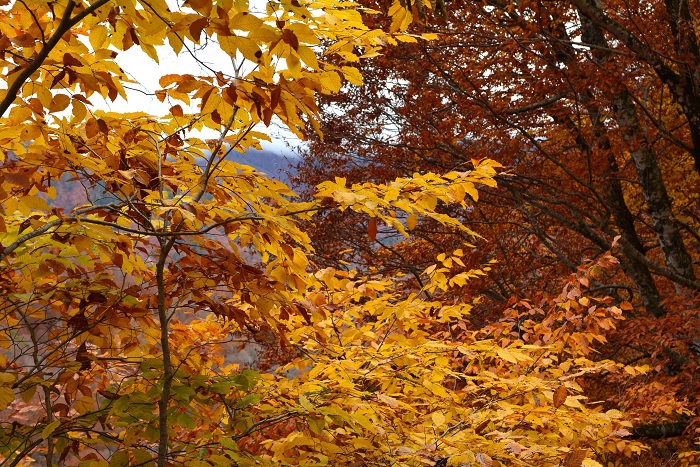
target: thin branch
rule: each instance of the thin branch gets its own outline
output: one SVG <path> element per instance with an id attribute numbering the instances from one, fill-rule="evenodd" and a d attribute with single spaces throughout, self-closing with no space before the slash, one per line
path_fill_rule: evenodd
<path id="1" fill-rule="evenodd" d="M 700 290 L 700 283 L 686 278 L 678 274 L 673 272 L 649 259 L 630 245 L 630 252 L 635 259 L 647 266 L 658 274 L 669 279 L 674 282 L 694 290 Z M 618 243 L 622 244 L 624 243 L 629 244 L 624 238 L 620 238 Z"/>
<path id="2" fill-rule="evenodd" d="M 77 216 L 83 214 L 96 210 L 108 209 L 114 205 L 102 205 L 100 206 L 92 206 L 76 210 L 70 218 L 66 219 L 57 219 L 49 222 L 33 231 L 21 236 L 11 244 L 6 247 L 0 254 L 0 262 L 4 259 L 20 246 L 28 241 L 45 233 L 52 228 L 60 225 L 67 221 L 74 221 L 78 220 Z"/>
<path id="3" fill-rule="evenodd" d="M 46 45 L 46 39 L 44 31 L 34 11 L 28 6 L 24 0 L 18 0 L 25 8 L 30 14 L 32 17 L 41 35 L 42 41 L 43 44 Z"/>
<path id="4" fill-rule="evenodd" d="M 0 117 L 4 115 L 16 98 L 21 88 L 31 76 L 44 62 L 50 53 L 62 39 L 63 35 L 84 18 L 109 2 L 111 0 L 98 0 L 71 19 L 71 15 L 76 5 L 73 0 L 69 0 L 60 23 L 52 36 L 44 45 L 32 62 L 23 70 L 19 74 L 8 88 L 4 99 L 0 103 Z"/>
<path id="5" fill-rule="evenodd" d="M 543 100 L 520 107 L 512 109 L 505 110 L 500 113 L 508 115 L 512 115 L 516 114 L 523 113 L 541 108 L 554 103 L 564 98 L 567 94 L 560 93 Z"/>

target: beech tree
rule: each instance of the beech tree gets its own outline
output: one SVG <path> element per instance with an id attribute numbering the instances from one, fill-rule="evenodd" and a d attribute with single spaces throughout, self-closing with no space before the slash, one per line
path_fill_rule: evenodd
<path id="1" fill-rule="evenodd" d="M 629 424 L 620 412 L 586 402 L 577 379 L 594 371 L 644 373 L 647 368 L 592 361 L 567 338 L 568 326 L 552 325 L 556 343 L 528 344 L 467 332 L 465 318 L 473 307 L 469 296 L 455 302 L 447 292 L 484 272 L 457 268 L 468 244 L 435 258 L 435 263 L 421 272 L 423 287 L 410 290 L 401 275 L 382 277 L 318 266 L 309 259 L 313 249 L 302 223 L 338 212 L 354 212 L 372 217 L 366 234 L 376 239 L 378 226 L 387 226 L 408 237 L 416 219 L 427 219 L 471 237 L 476 234 L 441 209 L 446 205 L 472 206 L 481 187 L 494 187 L 497 163 L 477 160 L 469 169 L 411 174 L 383 182 L 352 184 L 340 177 L 317 184 L 313 198 L 299 201 L 288 187 L 226 157 L 230 152 L 256 147 L 274 117 L 300 136 L 319 128 L 317 97 L 363 81 L 354 63 L 379 54 L 379 46 L 433 38 L 383 32 L 363 25 L 360 6 L 351 2 L 269 1 L 259 13 L 245 1 L 120 1 L 28 1 L 7 2 L 0 10 L 4 90 L 0 91 L 0 196 L 3 200 L 0 221 L 0 412 L 0 463 L 4 466 L 47 465 L 124 466 L 305 464 L 314 465 L 448 463 L 452 465 L 597 465 L 612 453 L 632 456 L 644 447 L 625 439 Z M 154 95 L 171 106 L 166 115 L 106 112 L 97 102 L 127 98 L 125 72 L 114 62 L 121 52 L 136 46 L 157 65 L 164 47 L 197 60 L 197 46 L 217 47 L 231 62 L 214 66 L 200 61 L 200 72 L 162 75 Z M 276 350 L 278 369 L 247 369 L 225 361 L 226 344 L 247 336 Z M 57 186 L 81 186 L 87 200 L 68 209 L 56 206 Z M 621 318 L 621 308 L 603 299 L 589 317 L 610 327 Z M 411 23 L 410 5 L 399 5 L 391 14 L 401 25 Z M 204 128 L 219 135 L 208 140 L 197 135 Z M 260 265 L 244 259 L 248 250 L 256 252 Z M 591 327 L 586 339 L 603 339 Z M 449 337 L 461 328 L 460 341 Z"/>
<path id="2" fill-rule="evenodd" d="M 461 293 L 482 293 L 488 300 L 471 319 L 477 326 L 499 326 L 504 313 L 525 319 L 526 312 L 513 306 L 524 299 L 547 302 L 558 297 L 562 285 L 581 263 L 613 251 L 622 271 L 595 275 L 593 288 L 616 297 L 617 303 L 631 302 L 626 321 L 601 351 L 624 362 L 644 361 L 657 369 L 654 376 L 631 386 L 623 397 L 604 390 L 613 386 L 600 377 L 587 388 L 601 399 L 614 399 L 634 410 L 640 427 L 660 426 L 660 438 L 685 434 L 684 445 L 691 450 L 697 424 L 697 385 L 691 381 L 698 367 L 695 296 L 698 284 L 692 262 L 697 261 L 697 180 L 693 123 L 697 115 L 688 106 L 694 74 L 697 6 L 667 2 L 507 2 L 454 2 L 448 9 L 446 22 L 414 23 L 408 31 L 439 33 L 437 41 L 404 43 L 361 65 L 366 79 L 363 88 L 341 99 L 331 96 L 322 98 L 324 142 L 314 141 L 307 151 L 296 182 L 303 193 L 330 173 L 342 173 L 352 181 L 383 180 L 408 173 L 469 168 L 474 161 L 489 156 L 504 165 L 496 188 L 481 189 L 478 205 L 465 211 L 456 206 L 442 208 L 482 234 L 465 262 L 467 268 L 493 263 L 487 277 L 467 283 Z M 317 221 L 312 240 L 318 261 L 341 268 L 346 262 L 383 275 L 399 270 L 419 281 L 419 274 L 435 254 L 448 252 L 466 240 L 463 233 L 420 218 L 414 225 L 412 242 L 393 246 L 388 230 L 371 239 L 364 233 L 370 220 L 349 212 Z M 369 20 L 390 32 L 409 26 L 377 15 Z M 362 4 L 384 12 L 397 6 L 390 2 L 368 1 Z M 337 229 L 337 225 L 350 218 L 350 228 Z M 508 324 L 522 330 L 519 320 Z"/>

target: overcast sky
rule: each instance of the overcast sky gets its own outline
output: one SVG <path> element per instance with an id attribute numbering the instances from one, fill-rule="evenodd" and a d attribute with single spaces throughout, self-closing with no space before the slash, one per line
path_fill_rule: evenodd
<path id="1" fill-rule="evenodd" d="M 109 110 L 118 112 L 141 111 L 160 116 L 165 115 L 172 105 L 166 101 L 162 103 L 151 93 L 155 90 L 160 89 L 158 82 L 160 77 L 166 74 L 212 74 L 202 69 L 200 65 L 187 53 L 176 56 L 169 47 L 158 47 L 160 65 L 154 62 L 136 46 L 126 51 L 120 51 L 117 57 L 117 61 L 120 66 L 136 83 L 129 83 L 124 86 L 145 91 L 127 90 L 128 102 L 119 97 L 115 102 L 105 101 L 104 106 Z M 263 125 L 259 130 L 268 133 L 273 141 L 270 143 L 261 141 L 263 148 L 288 156 L 293 155 L 293 147 L 301 142 L 298 138 L 273 120 L 271 126 L 266 129 Z M 220 51 L 216 50 L 216 44 L 196 52 L 198 59 L 210 64 L 212 68 L 232 72 L 233 68 L 227 55 Z M 205 133 L 201 136 L 214 139 L 217 135 L 213 131 L 210 135 Z M 292 146 L 288 148 L 287 143 Z"/>

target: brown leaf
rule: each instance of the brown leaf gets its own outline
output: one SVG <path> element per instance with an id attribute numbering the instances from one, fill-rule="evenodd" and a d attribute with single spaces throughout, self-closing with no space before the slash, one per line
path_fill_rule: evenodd
<path id="1" fill-rule="evenodd" d="M 214 87 L 209 88 L 204 94 L 201 99 L 201 104 L 200 108 L 203 109 L 205 108 L 206 104 L 212 93 L 215 89 Z M 182 85 L 178 87 L 178 91 L 179 90 Z"/>
<path id="2" fill-rule="evenodd" d="M 236 90 L 237 87 L 232 84 L 226 88 L 224 94 L 224 96 L 229 98 L 230 100 L 229 104 L 235 104 L 238 98 L 238 96 Z"/>
<path id="3" fill-rule="evenodd" d="M 557 389 L 554 393 L 553 397 L 553 401 L 554 407 L 558 409 L 558 408 L 562 406 L 566 400 L 568 394 L 566 388 L 562 383 Z"/>
<path id="4" fill-rule="evenodd" d="M 271 92 L 270 99 L 270 107 L 273 111 L 276 108 L 279 103 L 279 102 L 281 95 L 281 87 L 279 86 L 275 86 Z"/>
<path id="5" fill-rule="evenodd" d="M 97 122 L 99 130 L 105 135 L 108 135 L 109 131 L 109 128 L 106 122 L 102 119 L 98 119 Z"/>
<path id="6" fill-rule="evenodd" d="M 21 47 L 30 47 L 34 45 L 36 38 L 30 34 L 25 32 L 16 36 L 11 39 L 11 42 L 15 45 Z"/>
<path id="7" fill-rule="evenodd" d="M 479 466 L 484 467 L 492 467 L 493 463 L 492 457 L 491 459 L 487 454 L 481 453 L 477 453 L 475 457 L 475 459 L 478 463 Z"/>
<path id="8" fill-rule="evenodd" d="M 61 70 L 58 74 L 53 77 L 52 82 L 50 86 L 50 88 L 54 88 L 56 85 L 58 83 L 64 78 L 66 74 L 66 70 Z"/>
<path id="9" fill-rule="evenodd" d="M 69 53 L 65 53 L 63 57 L 63 63 L 66 65 L 73 66 L 77 66 L 79 67 L 84 65 L 81 61 L 74 57 Z"/>
<path id="10" fill-rule="evenodd" d="M 134 28 L 129 28 L 129 33 L 133 41 L 136 45 L 140 45 L 140 41 L 137 34 L 136 33 Z"/>
<path id="11" fill-rule="evenodd" d="M 90 118 L 85 124 L 85 135 L 89 138 L 93 138 L 99 134 L 100 132 L 100 128 L 97 124 L 97 120 L 94 119 L 94 118 Z"/>
<path id="12" fill-rule="evenodd" d="M 31 98 L 27 104 L 28 109 L 29 108 L 37 114 L 43 117 L 44 115 L 44 108 L 39 99 L 35 98 Z"/>
<path id="13" fill-rule="evenodd" d="M 73 93 L 72 98 L 82 102 L 85 104 L 89 105 L 93 105 L 91 103 L 84 95 L 80 94 L 74 94 Z"/>
<path id="14" fill-rule="evenodd" d="M 88 304 L 96 303 L 104 303 L 108 300 L 107 299 L 105 295 L 99 292 L 92 292 L 88 295 L 87 300 Z"/>
<path id="15" fill-rule="evenodd" d="M 298 38 L 297 37 L 292 30 L 288 29 L 284 29 L 282 32 L 282 40 L 286 43 L 290 45 L 294 50 L 298 50 L 299 44 Z"/>
<path id="16" fill-rule="evenodd" d="M 181 106 L 182 105 L 177 104 L 169 109 L 170 113 L 174 116 L 176 117 L 180 117 L 183 116 L 183 110 Z"/>
<path id="17" fill-rule="evenodd" d="M 299 304 L 297 304 L 297 309 L 301 315 L 302 315 L 305 320 L 307 324 L 311 325 L 312 321 L 310 316 L 307 310 L 303 305 Z"/>
<path id="18" fill-rule="evenodd" d="M 70 103 L 70 99 L 67 95 L 63 94 L 56 94 L 53 98 L 50 104 L 49 109 L 50 112 L 53 113 L 59 112 L 67 108 Z"/>
<path id="19" fill-rule="evenodd" d="M 367 231 L 370 241 L 374 242 L 376 240 L 376 236 L 378 231 L 377 226 L 377 222 L 376 218 L 374 218 L 370 220 L 368 224 Z"/>
<path id="20" fill-rule="evenodd" d="M 19 186 L 24 189 L 29 188 L 30 184 L 30 180 L 27 174 L 23 172 L 9 172 L 4 175 L 4 180 L 12 185 Z"/>
<path id="21" fill-rule="evenodd" d="M 197 43 L 199 43 L 202 30 L 208 26 L 209 21 L 207 17 L 203 17 L 198 19 L 191 23 L 189 27 L 189 31 L 191 35 L 193 40 Z"/>
<path id="22" fill-rule="evenodd" d="M 126 50 L 130 49 L 133 45 L 133 38 L 131 34 L 127 32 L 123 35 L 122 42 L 122 49 L 126 51 Z"/>
<path id="23" fill-rule="evenodd" d="M 99 390 L 98 388 L 97 392 L 102 396 L 107 399 L 112 400 L 116 400 L 120 398 L 121 396 L 117 393 L 104 390 Z"/>
<path id="24" fill-rule="evenodd" d="M 263 121 L 266 126 L 269 126 L 271 122 L 271 119 L 273 115 L 273 111 L 269 108 L 265 108 L 263 111 Z"/>
<path id="25" fill-rule="evenodd" d="M 480 435 L 485 431 L 489 424 L 491 420 L 489 419 L 485 419 L 487 420 L 482 421 L 474 430 L 476 434 Z"/>
<path id="26" fill-rule="evenodd" d="M 564 462 L 563 467 L 581 467 L 583 460 L 585 460 L 587 452 L 586 450 L 578 449 L 569 453 L 566 458 Z"/>

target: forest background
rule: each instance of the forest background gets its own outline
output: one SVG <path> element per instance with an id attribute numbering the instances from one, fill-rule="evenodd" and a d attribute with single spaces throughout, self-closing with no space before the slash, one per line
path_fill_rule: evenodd
<path id="1" fill-rule="evenodd" d="M 19 0 L 1 4 L 0 177 L 0 369 L 0 466 L 423 465 L 474 466 L 533 465 L 696 465 L 698 461 L 698 279 L 698 170 L 700 166 L 700 85 L 697 4 L 680 1 L 627 3 L 614 1 L 416 2 L 268 1 L 261 10 L 242 0 L 133 1 Z M 151 94 L 169 107 L 166 115 L 107 111 L 95 102 L 126 99 L 130 80 L 114 59 L 137 46 L 157 65 L 164 48 L 199 62 L 197 72 L 163 74 Z M 229 156 L 258 147 L 275 120 L 309 143 L 291 181 L 297 192 Z M 234 355 L 251 342 L 264 349 L 259 362 L 246 369 Z M 229 59 L 206 63 L 196 54 L 204 46 L 218 49 Z M 57 188 L 80 187 L 82 198 L 66 199 Z"/>

